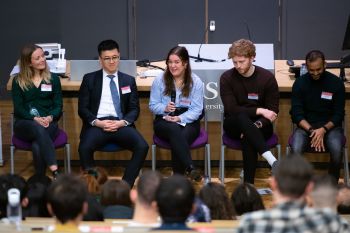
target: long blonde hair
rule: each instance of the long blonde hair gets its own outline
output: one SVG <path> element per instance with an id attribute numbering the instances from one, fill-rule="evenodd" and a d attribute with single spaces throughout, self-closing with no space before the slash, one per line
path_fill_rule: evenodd
<path id="1" fill-rule="evenodd" d="M 38 49 L 43 49 L 39 46 L 34 44 L 29 44 L 25 46 L 24 46 L 21 52 L 20 61 L 20 71 L 16 78 L 17 81 L 22 90 L 26 90 L 34 85 L 31 79 L 34 75 L 34 70 L 31 65 L 31 61 L 33 52 Z M 40 72 L 40 74 L 43 79 L 46 83 L 50 83 L 51 76 L 50 73 L 47 63 L 46 64 L 46 68 Z"/>

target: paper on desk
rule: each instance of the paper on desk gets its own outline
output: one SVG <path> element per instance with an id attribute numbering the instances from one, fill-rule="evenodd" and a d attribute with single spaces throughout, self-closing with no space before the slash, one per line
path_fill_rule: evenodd
<path id="1" fill-rule="evenodd" d="M 55 73 L 65 73 L 66 71 L 66 60 L 64 59 L 60 59 L 58 60 L 47 60 L 47 63 L 49 67 L 50 71 L 50 72 Z M 15 65 L 10 73 L 10 77 L 11 76 L 18 74 L 20 72 L 20 68 L 19 65 Z"/>
<path id="2" fill-rule="evenodd" d="M 269 188 L 261 188 L 257 189 L 257 190 L 260 195 L 267 195 L 272 194 L 272 190 Z"/>
<path id="3" fill-rule="evenodd" d="M 10 73 L 10 77 L 11 76 L 18 74 L 20 70 L 18 65 L 15 65 Z"/>

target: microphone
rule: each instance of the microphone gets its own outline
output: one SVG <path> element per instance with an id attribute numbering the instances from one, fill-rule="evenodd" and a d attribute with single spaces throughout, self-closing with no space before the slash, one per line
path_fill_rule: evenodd
<path id="1" fill-rule="evenodd" d="M 174 90 L 171 91 L 171 97 L 170 95 L 171 101 L 172 102 L 175 104 L 176 98 L 176 91 Z M 168 115 L 173 116 L 175 115 L 175 111 L 172 112 Z"/>
<path id="2" fill-rule="evenodd" d="M 252 41 L 251 38 L 251 36 L 249 26 L 247 22 L 245 20 L 244 23 L 245 24 L 248 36 L 248 38 L 251 42 Z"/>
<path id="3" fill-rule="evenodd" d="M 200 57 L 200 54 L 201 48 L 204 42 L 206 34 L 207 33 L 209 28 L 209 23 L 206 27 L 204 34 L 203 39 L 199 47 L 197 56 L 193 56 L 189 55 L 190 58 L 196 59 L 195 62 L 204 62 L 202 61 L 211 62 L 223 62 L 227 60 L 227 59 L 216 60 L 207 58 L 204 58 Z"/>
<path id="4" fill-rule="evenodd" d="M 199 47 L 197 56 L 195 62 L 200 62 L 204 61 L 200 56 L 200 54 L 201 48 L 203 44 L 205 41 L 205 37 L 207 32 L 209 28 L 209 23 L 208 25 L 207 23 L 206 28 L 204 32 L 203 38 Z"/>

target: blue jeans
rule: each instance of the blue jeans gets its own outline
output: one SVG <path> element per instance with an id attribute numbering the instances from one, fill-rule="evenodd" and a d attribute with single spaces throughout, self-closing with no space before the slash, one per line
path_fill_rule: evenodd
<path id="1" fill-rule="evenodd" d="M 335 127 L 330 130 L 325 134 L 324 138 L 324 142 L 325 148 L 330 154 L 329 174 L 335 177 L 337 182 L 339 178 L 340 168 L 342 161 L 342 153 L 343 145 L 342 147 L 343 129 L 340 127 Z M 292 151 L 297 154 L 302 154 L 306 151 L 309 151 L 311 138 L 309 136 L 308 132 L 298 127 L 294 132 L 292 147 Z"/>

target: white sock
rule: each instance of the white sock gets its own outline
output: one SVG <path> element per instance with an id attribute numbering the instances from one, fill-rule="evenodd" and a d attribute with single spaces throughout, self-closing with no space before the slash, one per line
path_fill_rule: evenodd
<path id="1" fill-rule="evenodd" d="M 264 152 L 261 156 L 266 159 L 270 166 L 272 166 L 272 165 L 276 160 L 276 159 L 272 153 L 270 152 L 272 151 L 268 151 Z"/>

